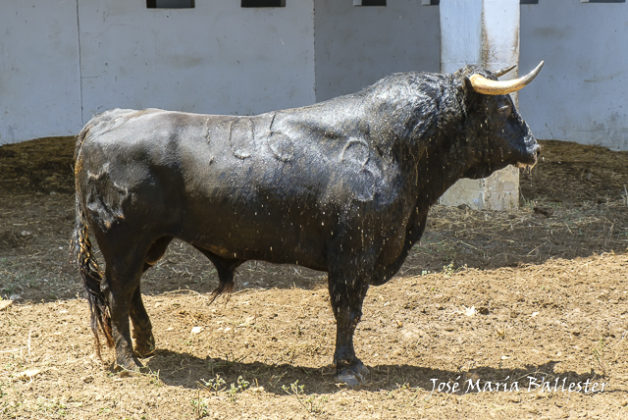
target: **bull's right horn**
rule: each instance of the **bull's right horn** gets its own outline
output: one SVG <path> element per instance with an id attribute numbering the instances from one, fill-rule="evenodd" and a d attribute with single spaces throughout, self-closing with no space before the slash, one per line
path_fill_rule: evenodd
<path id="1" fill-rule="evenodd" d="M 497 78 L 498 76 L 498 78 L 508 73 L 517 67 L 516 63 L 515 65 L 510 66 L 503 68 L 499 70 L 494 73 Z"/>
<path id="2" fill-rule="evenodd" d="M 475 91 L 482 94 L 491 95 L 503 95 L 518 91 L 532 82 L 536 76 L 537 76 L 544 64 L 543 60 L 533 70 L 526 75 L 515 79 L 505 81 L 501 81 L 489 79 L 482 75 L 477 73 L 471 75 L 467 78 Z"/>

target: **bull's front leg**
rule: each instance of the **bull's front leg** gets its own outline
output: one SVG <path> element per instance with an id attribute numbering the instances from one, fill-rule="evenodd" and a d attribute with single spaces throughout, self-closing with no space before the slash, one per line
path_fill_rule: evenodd
<path id="1" fill-rule="evenodd" d="M 354 271 L 350 274 L 346 267 L 340 273 L 331 271 L 329 275 L 329 289 L 332 307 L 337 324 L 337 330 L 334 360 L 337 371 L 337 379 L 351 386 L 357 386 L 365 381 L 368 370 L 355 354 L 353 342 L 353 336 L 357 325 L 360 320 L 363 301 L 368 289 L 368 282 L 365 276 L 359 275 L 359 272 Z"/>

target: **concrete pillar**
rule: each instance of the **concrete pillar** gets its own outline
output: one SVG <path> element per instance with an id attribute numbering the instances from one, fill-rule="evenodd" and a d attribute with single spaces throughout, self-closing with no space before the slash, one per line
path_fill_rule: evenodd
<path id="1" fill-rule="evenodd" d="M 441 72 L 453 72 L 467 64 L 478 64 L 490 70 L 497 70 L 519 63 L 519 44 L 520 0 L 440 0 L 441 53 Z M 501 210 L 517 208 L 519 195 L 519 172 L 517 168 L 509 166 L 484 179 L 478 180 L 462 179 L 452 186 L 441 198 L 440 203 L 447 205 L 466 204 L 475 209 L 488 209 Z M 517 72 L 513 71 L 505 77 L 515 77 Z"/>

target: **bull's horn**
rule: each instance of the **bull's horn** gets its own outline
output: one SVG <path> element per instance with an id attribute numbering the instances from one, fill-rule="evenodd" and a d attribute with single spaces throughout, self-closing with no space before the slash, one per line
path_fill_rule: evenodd
<path id="1" fill-rule="evenodd" d="M 508 67 L 506 67 L 494 73 L 496 77 L 500 77 L 508 73 L 514 69 L 517 65 L 516 64 Z"/>
<path id="2" fill-rule="evenodd" d="M 468 78 L 474 90 L 479 93 L 489 95 L 503 95 L 518 91 L 529 84 L 537 76 L 544 64 L 542 60 L 531 72 L 524 76 L 512 80 L 504 81 L 491 80 L 477 73 L 470 76 Z"/>

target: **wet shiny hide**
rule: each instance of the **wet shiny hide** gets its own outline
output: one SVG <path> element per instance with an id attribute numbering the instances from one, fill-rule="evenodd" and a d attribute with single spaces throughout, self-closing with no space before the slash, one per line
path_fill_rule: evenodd
<path id="1" fill-rule="evenodd" d="M 448 187 L 462 177 L 483 177 L 509 164 L 534 165 L 539 146 L 508 95 L 484 95 L 475 92 L 468 79 L 472 73 L 495 79 L 491 73 L 469 66 L 453 74 L 406 73 L 392 75 L 359 92 L 305 107 L 251 116 L 202 115 L 150 109 L 108 111 L 90 120 L 77 139 L 75 162 L 77 208 L 75 242 L 80 267 L 90 298 L 94 331 L 101 331 L 115 347 L 117 364 L 130 370 L 142 365 L 136 357 L 151 354 L 155 347 L 150 322 L 141 302 L 140 276 L 160 259 L 172 238 L 179 238 L 197 247 L 216 267 L 220 278 L 216 294 L 231 288 L 236 267 L 248 259 L 297 264 L 328 273 L 331 304 L 338 326 L 334 360 L 341 380 L 352 385 L 364 381 L 367 370 L 355 355 L 352 336 L 362 314 L 362 302 L 370 285 L 383 284 L 397 272 L 409 250 L 422 236 L 429 208 Z M 95 239 L 105 259 L 104 271 L 99 268 L 91 252 L 90 237 Z M 130 331 L 129 315 L 133 324 L 134 349 Z"/>

